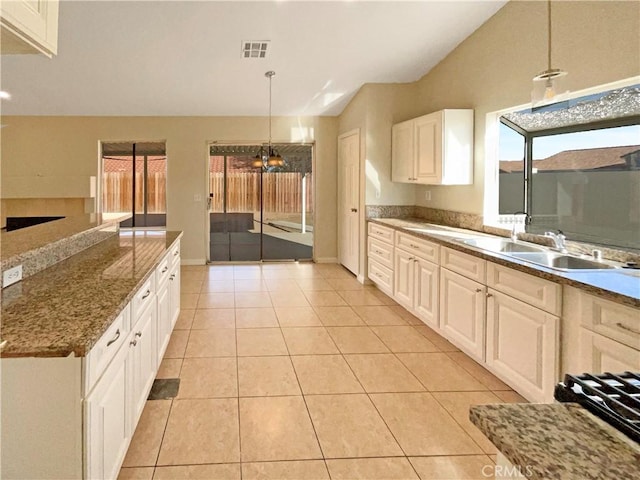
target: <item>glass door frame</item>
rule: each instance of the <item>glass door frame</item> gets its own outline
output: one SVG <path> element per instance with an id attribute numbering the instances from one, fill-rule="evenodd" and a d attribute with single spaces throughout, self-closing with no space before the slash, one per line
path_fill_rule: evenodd
<path id="1" fill-rule="evenodd" d="M 231 264 L 244 262 L 239 260 L 221 261 L 212 261 L 211 256 L 210 244 L 211 236 L 211 225 L 210 212 L 211 199 L 210 184 L 210 166 L 211 148 L 215 146 L 260 146 L 267 147 L 267 142 L 232 142 L 208 141 L 205 153 L 205 172 L 203 185 L 205 193 L 204 209 L 204 219 L 205 233 L 204 237 L 205 259 L 206 263 L 224 264 L 226 263 Z M 317 183 L 316 166 L 316 142 L 277 142 L 275 141 L 271 144 L 276 145 L 299 144 L 311 147 L 312 196 L 314 227 L 316 226 L 317 210 L 317 191 L 316 187 Z M 271 260 L 263 258 L 263 242 L 264 234 L 263 230 L 264 218 L 264 187 L 263 182 L 265 170 L 263 166 L 260 173 L 260 260 L 246 262 L 253 263 L 287 262 L 296 261 L 296 259 Z M 311 249 L 312 257 L 309 259 L 303 259 L 299 261 L 316 261 L 316 237 L 314 228 Z M 226 160 L 225 162 L 225 179 L 226 177 Z"/>

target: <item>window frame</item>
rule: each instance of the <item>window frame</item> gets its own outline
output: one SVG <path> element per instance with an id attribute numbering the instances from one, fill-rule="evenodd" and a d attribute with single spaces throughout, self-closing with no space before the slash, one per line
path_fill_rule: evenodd
<path id="1" fill-rule="evenodd" d="M 498 111 L 488 113 L 486 117 L 484 202 L 483 221 L 484 225 L 499 228 L 510 228 L 514 224 L 520 223 L 516 214 L 499 214 L 499 207 L 499 133 L 500 123 L 505 125 L 524 137 L 524 185 L 523 200 L 525 220 L 529 218 L 532 191 L 530 184 L 532 177 L 533 138 L 543 137 L 576 132 L 635 125 L 640 124 L 640 116 L 636 116 L 611 119 L 585 124 L 552 128 L 529 133 L 503 117 L 506 114 L 529 108 L 531 104 L 525 104 Z M 640 83 L 640 75 L 626 79 L 574 92 L 569 95 L 567 99 L 572 99 L 629 86 Z"/>

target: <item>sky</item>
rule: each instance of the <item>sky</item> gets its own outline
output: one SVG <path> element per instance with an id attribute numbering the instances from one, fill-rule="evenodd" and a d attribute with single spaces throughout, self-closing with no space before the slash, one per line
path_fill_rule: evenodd
<path id="1" fill-rule="evenodd" d="M 533 148 L 534 160 L 543 159 L 565 150 L 585 149 L 617 146 L 640 145 L 640 125 L 631 126 L 591 131 L 578 132 L 534 139 Z M 504 125 L 500 123 L 500 160 L 517 160 L 523 158 L 524 144 L 523 137 Z"/>

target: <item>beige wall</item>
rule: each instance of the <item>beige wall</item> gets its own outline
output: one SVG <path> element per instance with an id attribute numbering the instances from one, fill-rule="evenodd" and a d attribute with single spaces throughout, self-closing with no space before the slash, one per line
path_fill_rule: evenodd
<path id="1" fill-rule="evenodd" d="M 374 167 L 382 188 L 380 198 L 376 198 L 374 185 L 366 178 L 366 204 L 395 205 L 412 204 L 478 214 L 483 214 L 484 187 L 485 119 L 487 113 L 530 102 L 532 77 L 546 68 L 546 2 L 512 0 L 499 11 L 420 80 L 411 84 L 365 85 L 339 117 L 339 132 L 361 127 L 363 153 L 362 166 L 367 159 Z M 553 32 L 553 66 L 568 70 L 567 87 L 574 91 L 640 75 L 640 1 L 559 2 L 554 1 L 552 6 Z M 390 183 L 390 129 L 392 124 L 445 108 L 471 108 L 475 110 L 475 138 L 474 183 L 470 186 L 415 186 Z M 424 201 L 424 190 L 431 190 L 432 201 Z M 414 198 L 408 199 L 409 192 L 414 192 Z"/>
<path id="2" fill-rule="evenodd" d="M 484 188 L 485 118 L 487 113 L 530 102 L 530 94 L 533 76 L 547 68 L 546 41 L 546 1 L 511 1 L 482 26 L 417 83 L 418 93 L 416 100 L 424 113 L 450 108 L 473 108 L 475 112 L 475 144 L 474 183 L 470 186 L 444 187 L 428 187 L 432 192 L 432 201 L 424 202 L 424 187 L 416 187 L 416 203 L 425 206 L 479 214 L 483 213 Z M 552 67 L 568 70 L 567 87 L 574 91 L 640 75 L 640 1 L 561 2 L 552 3 Z"/>
<path id="3" fill-rule="evenodd" d="M 0 132 L 2 147 L 2 191 L 14 178 L 25 177 L 89 178 L 98 174 L 99 141 L 121 141 L 166 140 L 168 162 L 167 227 L 172 230 L 184 230 L 183 257 L 186 261 L 201 262 L 206 260 L 205 225 L 207 158 L 207 146 L 209 141 L 230 142 L 267 141 L 267 118 L 263 117 L 50 117 L 17 116 L 2 118 L 3 127 Z M 300 127 L 309 129 L 306 141 L 315 141 L 316 222 L 315 235 L 315 257 L 320 260 L 336 258 L 337 252 L 336 225 L 336 153 L 337 119 L 333 117 L 274 117 L 273 122 L 273 141 L 301 141 L 296 129 Z M 194 195 L 199 195 L 204 201 L 194 202 Z M 37 191 L 30 195 L 18 195 L 38 197 Z"/>

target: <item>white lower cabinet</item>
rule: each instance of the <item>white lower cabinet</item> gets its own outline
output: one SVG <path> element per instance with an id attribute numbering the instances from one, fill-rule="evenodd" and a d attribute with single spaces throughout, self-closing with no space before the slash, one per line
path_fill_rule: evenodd
<path id="1" fill-rule="evenodd" d="M 169 342 L 173 326 L 171 304 L 171 291 L 169 282 L 167 282 L 158 289 L 157 300 L 157 359 L 158 365 L 161 362 Z"/>
<path id="2" fill-rule="evenodd" d="M 559 358 L 559 318 L 546 312 L 490 288 L 487 298 L 486 363 L 490 369 L 531 401 L 542 402 L 552 402 L 554 386 L 557 382 Z"/>
<path id="3" fill-rule="evenodd" d="M 581 372 L 585 372 L 597 374 L 607 372 L 614 373 L 621 373 L 627 371 L 640 372 L 640 351 L 627 346 L 621 343 L 581 327 L 580 332 L 580 358 Z"/>
<path id="4" fill-rule="evenodd" d="M 440 328 L 442 333 L 453 343 L 468 354 L 480 362 L 484 361 L 485 338 L 484 334 L 485 322 L 485 301 L 486 287 L 482 284 L 441 267 L 440 276 Z"/>
<path id="5" fill-rule="evenodd" d="M 400 249 L 395 249 L 394 287 L 393 299 L 420 318 L 425 323 L 435 329 L 438 329 L 438 265 L 426 261 Z"/>
<path id="6" fill-rule="evenodd" d="M 127 449 L 131 436 L 129 420 L 130 414 L 128 395 L 128 385 L 131 377 L 129 350 L 124 346 L 119 352 L 85 402 L 85 426 L 86 464 L 85 479 L 116 479 Z"/>
<path id="7" fill-rule="evenodd" d="M 170 309 L 171 327 L 172 330 L 175 325 L 179 315 L 181 306 L 180 299 L 180 291 L 181 285 L 180 268 L 181 264 L 179 256 L 174 262 L 169 280 Z"/>
<path id="8" fill-rule="evenodd" d="M 132 335 L 128 345 L 130 358 L 130 383 L 132 412 L 130 420 L 133 432 L 141 414 L 155 377 L 158 365 L 157 360 L 156 328 L 157 322 L 155 304 L 150 304 L 140 314 L 135 325 L 132 325 Z"/>

